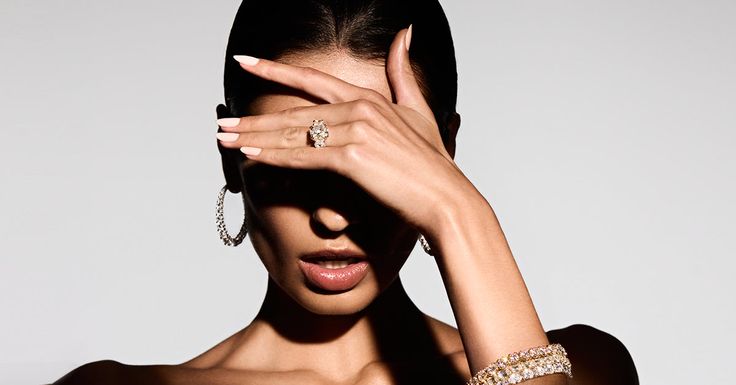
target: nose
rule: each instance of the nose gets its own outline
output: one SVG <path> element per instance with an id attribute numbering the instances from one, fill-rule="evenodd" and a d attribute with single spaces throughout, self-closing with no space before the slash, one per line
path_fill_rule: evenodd
<path id="1" fill-rule="evenodd" d="M 312 214 L 313 219 L 331 232 L 341 232 L 352 223 L 343 215 L 330 207 L 322 206 L 314 210 Z"/>

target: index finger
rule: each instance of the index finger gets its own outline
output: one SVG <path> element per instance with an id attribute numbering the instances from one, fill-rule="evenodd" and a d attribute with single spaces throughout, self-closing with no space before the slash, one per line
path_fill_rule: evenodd
<path id="1" fill-rule="evenodd" d="M 251 73 L 264 79 L 276 82 L 302 91 L 331 103 L 347 102 L 359 99 L 365 99 L 376 102 L 385 101 L 384 96 L 374 90 L 357 86 L 331 75 L 310 67 L 292 65 L 245 55 L 234 55 L 233 58 L 240 63 L 241 67 Z"/>

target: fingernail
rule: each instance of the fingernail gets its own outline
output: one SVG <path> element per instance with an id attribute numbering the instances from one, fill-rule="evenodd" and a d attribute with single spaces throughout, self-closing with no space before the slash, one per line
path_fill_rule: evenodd
<path id="1" fill-rule="evenodd" d="M 216 134 L 216 137 L 220 140 L 224 142 L 232 142 L 237 140 L 239 136 L 239 134 L 235 133 L 225 133 L 221 132 Z"/>
<path id="2" fill-rule="evenodd" d="M 409 50 L 411 42 L 412 32 L 412 24 L 409 25 L 408 30 L 405 36 L 405 43 L 407 51 Z"/>
<path id="3" fill-rule="evenodd" d="M 245 146 L 240 148 L 241 152 L 242 152 L 247 155 L 259 155 L 262 149 L 261 148 L 253 147 L 249 147 Z"/>
<path id="4" fill-rule="evenodd" d="M 222 118 L 217 120 L 218 125 L 222 127 L 233 127 L 237 126 L 240 122 L 240 118 Z"/>
<path id="5" fill-rule="evenodd" d="M 259 61 L 259 59 L 251 56 L 243 55 L 234 55 L 233 58 L 240 63 L 244 65 L 251 66 L 252 66 L 256 65 Z"/>

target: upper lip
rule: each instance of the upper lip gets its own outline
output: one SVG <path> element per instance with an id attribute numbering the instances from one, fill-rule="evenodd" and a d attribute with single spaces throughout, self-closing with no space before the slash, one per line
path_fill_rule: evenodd
<path id="1" fill-rule="evenodd" d="M 326 260 L 347 259 L 353 258 L 360 259 L 367 259 L 366 255 L 356 251 L 348 250 L 339 250 L 326 249 L 317 251 L 304 254 L 299 258 L 305 261 L 322 259 Z"/>

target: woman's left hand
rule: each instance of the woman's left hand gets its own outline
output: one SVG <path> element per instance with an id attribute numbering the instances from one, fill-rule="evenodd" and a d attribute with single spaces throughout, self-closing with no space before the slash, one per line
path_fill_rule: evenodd
<path id="1" fill-rule="evenodd" d="M 352 180 L 375 199 L 396 213 L 431 239 L 448 211 L 455 210 L 474 192 L 480 195 L 456 165 L 452 157 L 445 149 L 432 111 L 422 95 L 410 64 L 406 37 L 408 30 L 403 28 L 396 36 L 390 48 L 387 63 L 388 80 L 397 101 L 393 103 L 376 90 L 357 86 L 312 68 L 295 66 L 262 59 L 240 58 L 241 67 L 256 76 L 300 90 L 324 100 L 330 104 L 293 108 L 274 113 L 242 117 L 237 124 L 229 127 L 221 123 L 223 133 L 218 134 L 222 146 L 228 148 L 241 148 L 248 158 L 278 167 L 331 170 Z M 317 148 L 306 144 L 306 125 L 316 119 L 324 119 L 330 132 L 325 147 Z"/>

